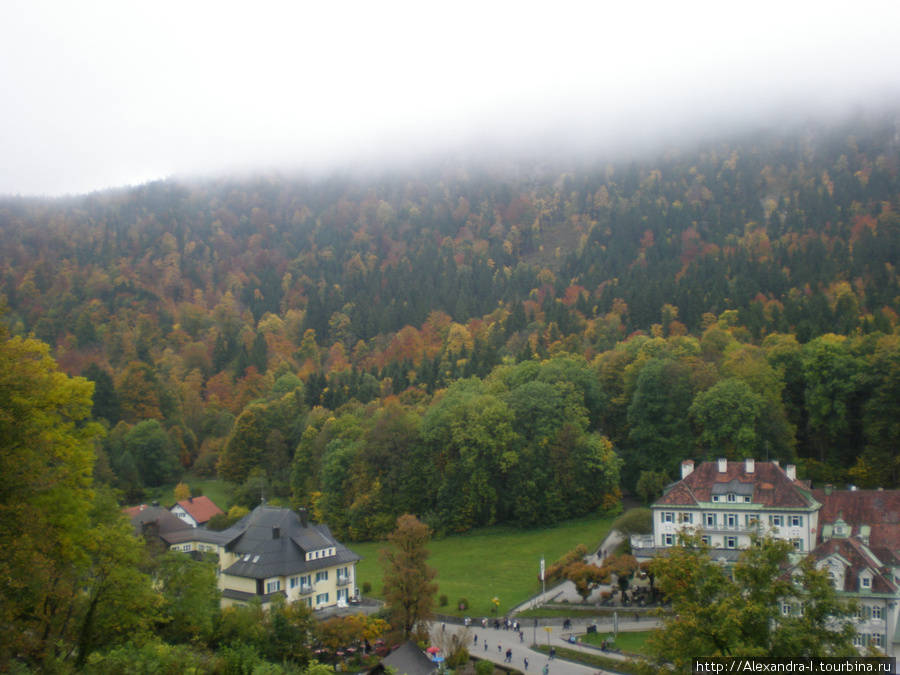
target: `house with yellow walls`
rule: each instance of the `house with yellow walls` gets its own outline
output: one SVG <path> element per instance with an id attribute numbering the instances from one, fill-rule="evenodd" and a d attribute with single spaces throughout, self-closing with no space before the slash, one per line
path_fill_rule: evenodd
<path id="1" fill-rule="evenodd" d="M 215 553 L 218 558 L 219 585 L 223 606 L 246 605 L 256 597 L 265 605 L 276 596 L 282 596 L 289 602 L 299 601 L 314 610 L 345 606 L 359 598 L 356 582 L 356 565 L 361 558 L 335 539 L 326 525 L 310 523 L 304 508 L 297 512 L 284 508 L 260 505 L 233 526 L 221 532 L 197 529 L 174 532 L 165 537 L 171 551 Z"/>

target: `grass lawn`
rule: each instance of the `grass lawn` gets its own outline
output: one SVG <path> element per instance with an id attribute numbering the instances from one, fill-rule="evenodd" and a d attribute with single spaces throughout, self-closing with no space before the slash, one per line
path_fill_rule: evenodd
<path id="1" fill-rule="evenodd" d="M 547 567 L 579 544 L 585 544 L 589 551 L 596 550 L 608 532 L 613 518 L 590 517 L 567 522 L 552 528 L 524 531 L 507 529 L 489 528 L 432 541 L 429 547 L 431 554 L 428 564 L 437 571 L 438 595 L 446 595 L 449 601 L 448 606 L 435 608 L 440 612 L 462 616 L 480 617 L 492 615 L 492 598 L 498 597 L 500 615 L 541 591 L 540 560 L 543 554 Z M 357 567 L 357 584 L 370 583 L 372 587 L 370 597 L 381 598 L 383 572 L 378 553 L 386 545 L 382 543 L 350 543 L 349 547 L 364 558 Z M 456 605 L 461 597 L 469 600 L 469 608 L 462 612 Z"/>
<path id="2" fill-rule="evenodd" d="M 191 474 L 186 472 L 178 482 L 199 486 L 203 491 L 203 495 L 207 496 L 226 513 L 231 505 L 231 500 L 228 494 L 226 482 L 216 479 L 200 479 Z M 144 503 L 149 504 L 157 500 L 162 508 L 169 508 L 175 505 L 174 489 L 177 482 L 146 489 Z"/>
<path id="3" fill-rule="evenodd" d="M 653 631 L 620 631 L 614 642 L 615 648 L 625 652 L 644 654 L 646 641 Z M 581 636 L 582 642 L 593 644 L 599 646 L 604 639 L 613 640 L 613 632 L 598 632 Z"/>

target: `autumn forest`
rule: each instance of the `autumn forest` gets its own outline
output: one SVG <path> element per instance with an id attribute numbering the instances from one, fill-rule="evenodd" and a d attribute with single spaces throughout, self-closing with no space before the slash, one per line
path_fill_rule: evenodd
<path id="1" fill-rule="evenodd" d="M 45 341 L 62 371 L 94 382 L 92 418 L 107 430 L 98 444 L 94 476 L 132 503 L 144 499 L 145 489 L 190 475 L 228 480 L 237 503 L 252 506 L 265 496 L 309 509 L 340 538 L 363 540 L 385 536 L 403 513 L 414 513 L 437 531 L 452 532 L 488 524 L 543 525 L 591 512 L 615 512 L 623 491 L 651 495 L 648 486 L 674 479 L 681 460 L 754 457 L 798 464 L 800 475 L 820 483 L 898 488 L 900 417 L 900 163 L 897 119 L 860 116 L 848 122 L 717 138 L 625 160 L 459 162 L 366 175 L 347 173 L 311 178 L 280 174 L 192 182 L 166 181 L 65 199 L 0 198 L 0 287 L 9 333 Z"/>

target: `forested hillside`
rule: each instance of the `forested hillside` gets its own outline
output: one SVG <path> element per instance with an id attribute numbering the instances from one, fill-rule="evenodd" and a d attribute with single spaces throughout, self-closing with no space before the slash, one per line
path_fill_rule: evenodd
<path id="1" fill-rule="evenodd" d="M 896 119 L 858 118 L 851 122 L 721 138 L 620 161 L 453 163 L 367 176 L 346 174 L 314 178 L 280 175 L 191 183 L 172 181 L 60 200 L 0 199 L 0 285 L 10 332 L 46 340 L 63 370 L 95 381 L 93 417 L 108 426 L 95 474 L 132 500 L 190 467 L 199 475 L 219 475 L 236 485 L 236 500 L 252 504 L 264 475 L 268 494 L 311 507 L 342 538 L 383 536 L 403 512 L 414 512 L 439 529 L 460 530 L 486 523 L 541 524 L 617 505 L 620 488 L 675 472 L 682 459 L 752 456 L 800 463 L 800 473 L 815 480 L 897 488 L 900 427 L 900 338 L 898 129 Z"/>

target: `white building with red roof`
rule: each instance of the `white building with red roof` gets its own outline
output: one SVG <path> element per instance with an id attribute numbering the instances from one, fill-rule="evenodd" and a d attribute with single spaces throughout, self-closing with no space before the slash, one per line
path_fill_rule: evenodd
<path id="1" fill-rule="evenodd" d="M 180 501 L 170 509 L 173 514 L 194 528 L 200 527 L 204 527 L 214 515 L 223 514 L 223 512 L 212 500 L 205 496 L 191 497 L 186 500 Z"/>
<path id="2" fill-rule="evenodd" d="M 652 505 L 654 530 L 652 541 L 637 538 L 632 544 L 636 548 L 663 548 L 677 545 L 679 532 L 686 529 L 699 532 L 708 545 L 723 552 L 723 557 L 736 559 L 739 550 L 749 546 L 753 533 L 789 540 L 798 552 L 808 552 L 814 547 L 818 530 L 818 512 L 821 506 L 807 485 L 797 480 L 794 466 L 781 467 L 777 462 L 755 462 L 752 458 L 737 463 L 720 459 L 715 462 L 705 462 L 695 469 L 693 460 L 682 463 L 682 479 L 668 486 L 662 497 Z"/>
<path id="3" fill-rule="evenodd" d="M 900 491 L 813 489 L 806 483 L 797 479 L 794 465 L 780 466 L 778 462 L 756 462 L 752 459 L 732 463 L 723 459 L 695 466 L 693 461 L 682 462 L 682 479 L 667 486 L 662 497 L 653 504 L 653 535 L 633 535 L 631 541 L 634 554 L 640 559 L 651 558 L 678 543 L 678 535 L 687 529 L 700 535 L 711 549 L 711 555 L 725 562 L 735 562 L 756 533 L 790 541 L 796 553 L 795 562 L 808 555 L 818 569 L 826 571 L 840 597 L 858 602 L 855 644 L 862 650 L 875 647 L 889 656 L 900 654 Z M 781 608 L 783 613 L 802 611 L 802 598 Z"/>

